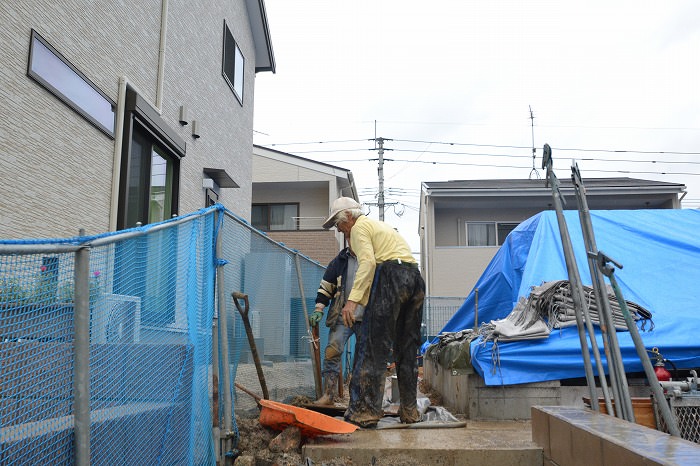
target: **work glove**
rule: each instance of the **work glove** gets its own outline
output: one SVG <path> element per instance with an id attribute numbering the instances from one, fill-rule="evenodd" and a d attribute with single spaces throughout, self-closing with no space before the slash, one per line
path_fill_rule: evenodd
<path id="1" fill-rule="evenodd" d="M 323 312 L 321 311 L 315 310 L 309 318 L 309 323 L 312 327 L 319 324 L 323 317 Z"/>

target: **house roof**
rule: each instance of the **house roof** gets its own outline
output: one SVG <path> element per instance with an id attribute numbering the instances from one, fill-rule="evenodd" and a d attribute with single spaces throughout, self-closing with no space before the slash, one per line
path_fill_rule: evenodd
<path id="1" fill-rule="evenodd" d="M 255 72 L 268 71 L 275 72 L 275 61 L 265 7 L 264 0 L 246 0 L 246 4 L 248 12 L 249 20 L 255 47 L 255 61 L 256 65 Z"/>
<path id="2" fill-rule="evenodd" d="M 502 205 L 505 198 L 511 207 L 534 206 L 546 201 L 552 194 L 551 188 L 544 179 L 483 179 L 481 180 L 461 180 L 434 182 L 423 182 L 421 186 L 421 197 L 432 199 L 443 207 L 453 206 L 490 208 L 496 205 Z M 621 178 L 588 178 L 583 180 L 587 196 L 594 198 L 593 203 L 597 209 L 624 208 L 658 208 L 665 205 L 669 202 L 682 199 L 686 192 L 686 186 L 681 183 L 676 183 L 620 177 Z M 575 194 L 571 179 L 560 179 L 560 192 L 566 197 L 573 198 Z"/>
<path id="3" fill-rule="evenodd" d="M 359 197 L 356 188 L 352 171 L 348 169 L 326 163 L 313 160 L 259 145 L 254 145 L 254 155 L 271 158 L 278 161 L 287 163 L 304 168 L 321 172 L 336 177 L 341 183 L 341 187 L 343 187 L 343 181 L 347 181 L 347 187 L 353 192 L 349 196 L 359 201 Z"/>
<path id="4" fill-rule="evenodd" d="M 477 193 L 495 189 L 503 194 L 509 191 L 517 192 L 543 190 L 551 192 L 544 179 L 482 179 L 478 180 L 457 180 L 434 182 L 422 182 L 423 190 L 436 191 L 445 190 L 471 192 Z M 622 177 L 616 178 L 588 178 L 582 179 L 587 190 L 608 189 L 616 189 L 653 190 L 671 193 L 679 193 L 684 192 L 686 187 L 684 184 Z M 560 187 L 573 189 L 573 185 L 570 179 L 559 179 Z"/>
<path id="5" fill-rule="evenodd" d="M 321 169 L 330 173 L 332 171 L 339 170 L 343 172 L 350 172 L 350 170 L 345 168 L 322 162 L 317 161 L 281 151 L 255 144 L 254 148 L 261 149 L 253 152 L 257 155 L 269 156 L 279 160 L 292 159 L 292 161 L 286 160 L 296 165 L 305 166 L 317 170 Z M 261 150 L 265 153 L 259 151 Z"/>

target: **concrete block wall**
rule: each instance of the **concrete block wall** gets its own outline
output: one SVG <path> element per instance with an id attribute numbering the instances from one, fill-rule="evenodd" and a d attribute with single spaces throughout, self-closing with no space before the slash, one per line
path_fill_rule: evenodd
<path id="1" fill-rule="evenodd" d="M 532 406 L 532 437 L 534 442 L 543 448 L 544 466 L 589 466 L 593 465 L 610 466 L 637 465 L 687 465 L 700 464 L 700 445 L 642 426 L 584 408 L 553 406 Z"/>
<path id="2" fill-rule="evenodd" d="M 584 407 L 583 397 L 590 397 L 588 386 L 562 386 L 560 381 L 554 381 L 502 386 L 486 386 L 482 378 L 470 368 L 456 371 L 446 369 L 439 363 L 429 359 L 424 360 L 424 382 L 442 395 L 443 405 L 454 412 L 464 414 L 468 419 L 482 420 L 530 419 L 531 409 L 533 405 Z M 629 379 L 629 396 L 649 399 L 650 389 L 644 380 Z M 597 393 L 599 398 L 604 395 L 599 387 Z"/>
<path id="3" fill-rule="evenodd" d="M 479 420 L 496 420 L 529 419 L 531 415 L 531 406 L 540 404 L 557 405 L 561 404 L 560 385 L 559 381 L 544 382 L 502 386 L 486 386 L 482 378 L 477 374 L 471 371 L 467 373 L 455 373 L 432 361 L 424 361 L 424 380 L 431 387 L 441 393 L 444 406 L 453 412 L 465 415 L 468 419 Z"/>

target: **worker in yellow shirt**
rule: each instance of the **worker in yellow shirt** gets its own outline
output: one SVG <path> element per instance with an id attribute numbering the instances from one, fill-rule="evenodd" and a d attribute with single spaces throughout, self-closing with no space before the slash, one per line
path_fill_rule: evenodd
<path id="1" fill-rule="evenodd" d="M 332 227 L 350 237 L 350 245 L 358 260 L 358 267 L 348 300 L 342 310 L 343 321 L 348 328 L 353 326 L 358 305 L 365 305 L 361 328 L 359 332 L 350 387 L 350 402 L 344 418 L 348 421 L 365 428 L 375 427 L 383 415 L 382 405 L 384 393 L 386 364 L 392 350 L 395 363 L 400 395 L 399 417 L 402 423 L 414 423 L 420 421 L 420 415 L 417 409 L 417 352 L 420 345 L 420 332 L 425 292 L 425 284 L 415 260 L 405 239 L 389 224 L 366 217 L 351 198 L 342 197 L 333 202 L 330 215 L 322 227 L 328 229 Z"/>

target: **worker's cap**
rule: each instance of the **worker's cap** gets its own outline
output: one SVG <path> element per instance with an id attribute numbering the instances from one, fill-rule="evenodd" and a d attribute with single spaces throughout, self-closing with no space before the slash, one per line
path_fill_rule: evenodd
<path id="1" fill-rule="evenodd" d="M 331 228 L 334 224 L 336 215 L 341 212 L 345 210 L 352 209 L 358 209 L 362 206 L 358 202 L 351 198 L 347 197 L 340 197 L 333 202 L 330 212 L 329 216 L 323 224 L 323 228 L 327 229 Z"/>

